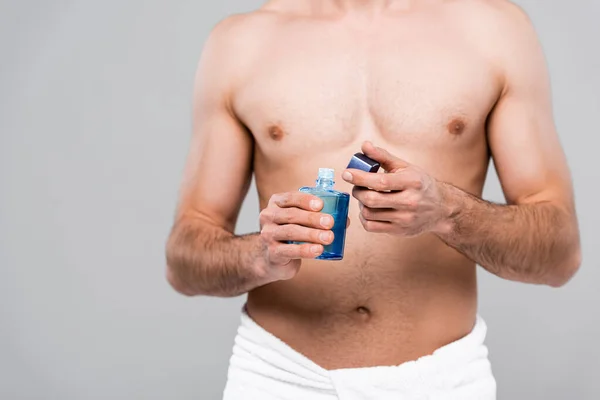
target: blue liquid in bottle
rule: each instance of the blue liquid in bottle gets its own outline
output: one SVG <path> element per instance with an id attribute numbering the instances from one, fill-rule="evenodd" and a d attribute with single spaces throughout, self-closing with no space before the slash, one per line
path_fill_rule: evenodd
<path id="1" fill-rule="evenodd" d="M 334 236 L 334 240 L 331 244 L 324 246 L 324 252 L 316 259 L 327 260 L 341 260 L 344 254 L 344 250 L 349 201 L 350 197 L 348 193 L 341 192 L 334 190 L 334 169 L 320 168 L 318 174 L 315 187 L 303 187 L 299 189 L 300 192 L 311 194 L 322 199 L 324 204 L 323 208 L 321 212 L 332 215 L 334 219 L 334 225 L 332 229 Z"/>

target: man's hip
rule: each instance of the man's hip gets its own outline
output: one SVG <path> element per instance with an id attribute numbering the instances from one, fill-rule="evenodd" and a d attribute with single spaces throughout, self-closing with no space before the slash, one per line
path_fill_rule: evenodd
<path id="1" fill-rule="evenodd" d="M 230 361 L 227 384 L 224 393 L 224 400 L 251 399 L 303 399 L 326 400 L 385 399 L 478 400 L 494 400 L 496 396 L 496 384 L 488 357 L 488 350 L 484 343 L 487 328 L 483 319 L 479 315 L 473 330 L 466 336 L 436 350 L 433 354 L 395 366 L 389 366 L 327 370 L 316 364 L 261 327 L 252 320 L 244 308 Z"/>

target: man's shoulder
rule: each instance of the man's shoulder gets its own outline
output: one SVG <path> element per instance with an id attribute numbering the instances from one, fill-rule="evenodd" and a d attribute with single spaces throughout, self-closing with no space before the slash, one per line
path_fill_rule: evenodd
<path id="1" fill-rule="evenodd" d="M 449 0 L 450 10 L 447 16 L 453 25 L 462 31 L 464 36 L 468 38 L 469 42 L 476 45 L 482 53 L 487 54 L 491 59 L 501 63 L 515 54 L 515 49 L 521 48 L 536 41 L 537 37 L 533 23 L 526 11 L 518 5 L 508 0 Z"/>
<path id="2" fill-rule="evenodd" d="M 456 8 L 458 12 L 462 12 L 466 16 L 476 18 L 471 21 L 484 25 L 489 25 L 490 29 L 499 28 L 520 26 L 532 24 L 525 10 L 517 4 L 509 0 L 450 0 L 449 3 Z"/>
<path id="3" fill-rule="evenodd" d="M 232 14 L 221 20 L 212 28 L 208 39 L 226 46 L 244 45 L 257 40 L 265 39 L 274 33 L 284 20 L 285 16 L 280 13 L 266 9 L 260 9 L 255 11 L 244 13 Z"/>
<path id="4" fill-rule="evenodd" d="M 523 9 L 519 5 L 512 1 L 508 0 L 449 0 L 448 3 L 471 8 L 477 11 L 490 12 L 499 15 L 507 14 L 508 15 L 516 13 L 524 13 Z"/>
<path id="5" fill-rule="evenodd" d="M 260 59 L 268 45 L 269 41 L 276 37 L 277 28 L 282 23 L 281 16 L 274 12 L 262 10 L 230 15 L 216 23 L 211 29 L 203 45 L 201 60 L 207 65 L 219 69 L 222 75 L 233 76 L 230 74 L 237 74 L 252 65 Z"/>

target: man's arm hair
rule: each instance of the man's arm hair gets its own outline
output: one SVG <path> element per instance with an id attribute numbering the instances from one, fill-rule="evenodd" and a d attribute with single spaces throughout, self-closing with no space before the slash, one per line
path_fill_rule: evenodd
<path id="1" fill-rule="evenodd" d="M 176 224 L 167 246 L 167 263 L 169 267 L 167 271 L 168 280 L 174 288 L 183 294 L 191 296 L 202 294 L 207 295 L 225 297 L 237 296 L 245 293 L 261 284 L 262 276 L 259 269 L 251 268 L 261 256 L 260 250 L 257 246 L 257 234 L 237 236 L 218 227 L 194 219 L 186 218 Z"/>
<path id="2" fill-rule="evenodd" d="M 245 17 L 241 14 L 222 21 L 212 32 L 204 47 L 195 78 L 193 109 L 193 134 L 187 159 L 175 221 L 166 245 L 167 279 L 178 292 L 188 295 L 237 296 L 263 284 L 260 271 L 261 252 L 258 246 L 257 235 L 237 236 L 233 233 L 241 205 L 250 185 L 252 171 L 253 137 L 232 110 L 231 95 L 234 85 L 239 79 L 240 59 L 247 59 L 248 48 L 235 27 Z"/>
<path id="3" fill-rule="evenodd" d="M 446 232 L 439 235 L 442 240 L 476 262 L 490 272 L 505 279 L 530 283 L 545 284 L 556 287 L 563 285 L 574 275 L 580 264 L 581 260 L 577 225 L 572 212 L 552 202 L 538 202 L 531 204 L 505 205 L 488 202 L 448 184 L 444 184 L 446 194 L 452 209 L 450 229 Z"/>
<path id="4" fill-rule="evenodd" d="M 503 34 L 495 40 L 494 47 L 503 77 L 503 91 L 487 121 L 488 142 L 508 205 L 503 205 L 487 202 L 450 185 L 443 186 L 447 201 L 453 213 L 449 231 L 440 235 L 441 239 L 496 275 L 513 280 L 557 286 L 563 285 L 575 274 L 581 262 L 580 242 L 571 181 L 566 159 L 559 141 L 553 119 L 549 78 L 542 49 L 534 29 L 526 14 L 518 6 L 505 2 L 502 21 L 495 25 Z"/>

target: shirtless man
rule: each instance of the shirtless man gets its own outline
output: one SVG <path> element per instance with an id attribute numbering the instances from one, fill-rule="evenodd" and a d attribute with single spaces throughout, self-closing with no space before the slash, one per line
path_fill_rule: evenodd
<path id="1" fill-rule="evenodd" d="M 375 398 L 495 399 L 495 385 L 483 343 L 464 345 L 478 325 L 479 341 L 485 325 L 477 313 L 476 264 L 504 279 L 559 287 L 568 282 L 580 265 L 580 244 L 569 171 L 553 122 L 548 74 L 540 44 L 528 18 L 520 8 L 505 0 L 272 0 L 255 12 L 227 17 L 211 32 L 199 64 L 195 88 L 194 131 L 176 218 L 167 246 L 167 279 L 175 289 L 185 295 L 236 296 L 248 293 L 243 333 L 240 328 L 230 367 L 226 398 L 294 399 Z M 320 211 L 321 201 L 296 189 L 313 184 L 319 166 L 336 169 L 336 189 L 352 193 L 344 259 L 340 261 L 313 260 L 332 239 L 332 219 Z M 254 174 L 260 202 L 260 234 L 234 235 L 237 216 Z M 495 163 L 507 204 L 494 204 L 480 199 L 491 156 Z M 361 151 L 380 162 L 386 173 L 373 174 L 345 169 L 352 154 Z M 443 376 L 431 375 L 422 368 L 415 374 L 410 368 L 428 363 Z M 459 342 L 452 351 L 435 352 Z M 304 241 L 305 245 L 287 244 L 287 240 Z M 288 360 L 271 370 L 280 358 Z M 382 395 L 382 381 L 389 385 Z"/>

